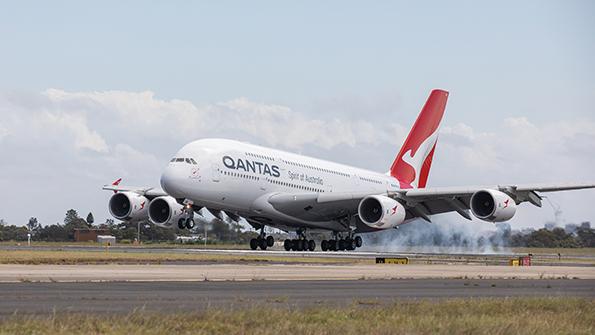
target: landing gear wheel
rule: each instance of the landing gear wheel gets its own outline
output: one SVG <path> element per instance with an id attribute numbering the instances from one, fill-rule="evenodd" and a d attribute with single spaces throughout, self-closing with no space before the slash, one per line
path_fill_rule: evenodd
<path id="1" fill-rule="evenodd" d="M 266 238 L 266 242 L 268 247 L 272 247 L 274 244 L 274 238 L 271 236 L 267 236 Z"/>
<path id="2" fill-rule="evenodd" d="M 355 250 L 357 248 L 356 241 L 353 239 L 351 239 L 350 251 L 351 250 Z"/>
<path id="3" fill-rule="evenodd" d="M 337 240 L 329 240 L 329 250 L 332 251 L 337 251 Z"/>
<path id="4" fill-rule="evenodd" d="M 256 250 L 258 247 L 258 240 L 253 238 L 250 241 L 250 247 L 252 250 Z"/>
<path id="5" fill-rule="evenodd" d="M 179 219 L 178 222 L 178 228 L 181 229 L 185 229 L 185 220 L 183 219 Z"/>
<path id="6" fill-rule="evenodd" d="M 321 245 L 321 250 L 326 252 L 327 251 L 329 250 L 328 245 L 328 241 L 326 240 L 322 240 Z"/>
<path id="7" fill-rule="evenodd" d="M 267 240 L 265 239 L 258 239 L 258 241 L 259 245 L 262 250 L 266 250 L 267 248 Z"/>
<path id="8" fill-rule="evenodd" d="M 357 248 L 361 247 L 363 244 L 362 238 L 360 236 L 356 236 L 354 239 Z"/>
<path id="9" fill-rule="evenodd" d="M 345 241 L 344 246 L 345 246 L 345 250 L 353 250 L 356 249 L 351 247 L 354 245 L 354 241 L 351 238 L 347 238 L 343 241 Z"/>
<path id="10" fill-rule="evenodd" d="M 314 240 L 309 240 L 308 243 L 308 250 L 310 251 L 314 251 L 316 247 L 316 244 Z"/>
<path id="11" fill-rule="evenodd" d="M 286 251 L 290 251 L 292 248 L 292 244 L 291 240 L 287 239 L 284 242 L 284 248 Z"/>
<path id="12" fill-rule="evenodd" d="M 191 229 L 194 228 L 195 224 L 193 219 L 190 218 L 186 219 L 185 224 L 185 225 L 187 229 Z"/>

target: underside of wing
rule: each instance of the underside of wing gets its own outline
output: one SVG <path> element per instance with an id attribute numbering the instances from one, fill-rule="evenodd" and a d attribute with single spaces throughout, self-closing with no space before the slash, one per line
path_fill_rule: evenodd
<path id="1" fill-rule="evenodd" d="M 336 193 L 327 195 L 323 193 L 314 193 L 292 194 L 280 193 L 271 196 L 268 201 L 276 210 L 287 215 L 303 220 L 316 222 L 323 221 L 337 220 L 348 217 L 357 213 L 357 206 L 365 194 L 347 193 Z"/>
<path id="2" fill-rule="evenodd" d="M 277 211 L 301 220 L 312 221 L 347 220 L 358 215 L 358 207 L 361 201 L 368 196 L 384 196 L 395 200 L 402 204 L 406 211 L 406 220 L 421 218 L 429 222 L 432 215 L 450 212 L 456 212 L 465 218 L 471 220 L 471 202 L 473 195 L 482 192 L 489 194 L 502 195 L 503 202 L 508 206 L 506 199 L 510 198 L 515 206 L 525 201 L 540 207 L 542 198 L 538 192 L 547 192 L 582 189 L 595 188 L 595 184 L 536 184 L 534 185 L 509 185 L 458 187 L 447 187 L 416 189 L 407 189 L 381 194 L 372 194 L 368 192 L 320 193 L 314 193 L 292 194 L 280 193 L 272 195 L 268 201 Z M 487 216 L 478 218 L 490 221 Z"/>

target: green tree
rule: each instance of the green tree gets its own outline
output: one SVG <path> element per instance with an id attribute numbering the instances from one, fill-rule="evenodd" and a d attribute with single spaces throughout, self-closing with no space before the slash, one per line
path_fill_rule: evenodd
<path id="1" fill-rule="evenodd" d="M 64 227 L 57 223 L 56 224 L 50 225 L 44 227 L 40 230 L 37 238 L 42 241 L 61 242 L 68 241 L 69 237 L 68 233 Z"/>
<path id="2" fill-rule="evenodd" d="M 77 211 L 73 209 L 69 209 L 66 213 L 64 221 L 64 228 L 66 231 L 69 239 L 74 239 L 74 229 L 86 229 L 90 228 L 86 221 L 79 216 Z"/>
<path id="3" fill-rule="evenodd" d="M 94 222 L 94 218 L 92 213 L 90 212 L 87 216 L 87 217 L 86 221 L 89 226 L 93 226 L 92 225 Z"/>
<path id="4" fill-rule="evenodd" d="M 31 234 L 33 236 L 37 236 L 42 228 L 41 224 L 39 223 L 37 218 L 33 217 L 31 217 L 28 222 L 26 226 L 27 226 L 28 230 Z"/>
<path id="5" fill-rule="evenodd" d="M 595 229 L 585 228 L 580 227 L 577 231 L 577 239 L 579 243 L 582 247 L 587 247 L 591 248 L 595 247 Z"/>

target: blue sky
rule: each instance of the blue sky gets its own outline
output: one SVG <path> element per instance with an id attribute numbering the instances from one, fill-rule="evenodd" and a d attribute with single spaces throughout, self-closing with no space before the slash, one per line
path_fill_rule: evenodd
<path id="1" fill-rule="evenodd" d="M 222 135 L 381 170 L 390 164 L 403 133 L 379 128 L 389 123 L 408 129 L 431 88 L 440 87 L 452 92 L 444 122 L 446 129 L 444 149 L 437 156 L 430 182 L 436 184 L 595 180 L 595 175 L 586 165 L 594 161 L 586 156 L 595 148 L 595 61 L 595 4 L 591 1 L 512 1 L 481 3 L 474 1 L 385 1 L 215 2 L 67 1 L 37 2 L 21 1 L 0 4 L 0 115 L 0 154 L 17 156 L 40 147 L 57 152 L 46 172 L 32 171 L 16 164 L 0 163 L 6 174 L 0 181 L 2 189 L 19 189 L 23 179 L 28 179 L 43 199 L 49 197 L 56 182 L 84 193 L 85 197 L 66 196 L 52 201 L 53 210 L 40 208 L 37 213 L 25 213 L 26 207 L 4 193 L 3 198 L 12 206 L 0 208 L 0 216 L 18 223 L 35 214 L 45 223 L 59 220 L 71 202 L 83 198 L 77 205 L 105 215 L 104 194 L 84 191 L 122 171 L 108 164 L 125 145 L 150 161 L 162 162 L 190 139 Z M 345 135 L 345 141 L 302 141 L 299 134 L 289 140 L 258 135 L 284 136 L 277 133 L 240 128 L 220 122 L 211 133 L 197 125 L 196 132 L 155 136 L 149 126 L 137 134 L 147 139 L 143 142 L 110 123 L 117 120 L 133 128 L 143 126 L 121 116 L 130 114 L 130 107 L 162 101 L 175 113 L 178 99 L 206 110 L 237 99 L 245 99 L 228 108 L 242 114 L 261 105 L 289 108 L 291 115 L 286 122 L 330 121 L 338 119 L 356 128 L 359 120 L 370 121 L 371 131 Z M 568 220 L 595 220 L 593 210 L 575 201 L 588 193 L 573 196 L 561 195 L 558 201 L 566 204 Z M 160 166 L 139 168 L 126 177 L 140 184 L 157 184 Z M 58 127 L 54 135 L 37 139 L 25 136 L 27 121 L 36 121 L 39 128 Z M 551 166 L 547 146 L 569 149 L 563 170 Z M 54 89 L 71 99 L 91 99 L 95 105 L 84 102 L 57 105 Z M 63 171 L 66 167 L 93 167 L 91 177 Z M 462 135 L 470 163 L 457 167 Z M 529 211 L 527 218 L 544 221 L 551 213 Z M 153 98 L 134 103 L 136 93 L 153 91 Z M 498 163 L 498 169 L 472 162 L 473 158 Z M 70 127 L 71 121 L 85 126 L 86 135 Z M 522 127 L 530 127 L 536 137 L 523 137 Z M 502 140 L 512 148 L 500 149 L 492 142 Z M 449 173 L 455 166 L 463 176 Z M 510 171 L 497 175 L 500 166 Z M 114 97 L 114 91 L 129 93 Z M 101 99 L 91 95 L 103 91 Z M 148 108 L 158 115 L 160 108 Z M 595 200 L 590 192 L 586 199 Z"/>

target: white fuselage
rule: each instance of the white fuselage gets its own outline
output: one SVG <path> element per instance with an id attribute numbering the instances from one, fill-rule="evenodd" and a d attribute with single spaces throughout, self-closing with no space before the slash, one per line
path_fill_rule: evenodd
<path id="1" fill-rule="evenodd" d="M 166 168 L 161 178 L 161 186 L 171 196 L 180 200 L 190 200 L 196 206 L 233 212 L 241 216 L 266 221 L 268 225 L 284 228 L 300 227 L 329 229 L 339 231 L 346 231 L 345 227 L 333 221 L 304 221 L 284 215 L 273 210 L 262 210 L 263 198 L 267 198 L 276 193 L 294 194 L 344 192 L 369 192 L 369 194 L 381 194 L 399 189 L 399 184 L 396 179 L 388 175 L 300 155 L 235 141 L 222 139 L 203 139 L 189 143 L 179 150 Z"/>

